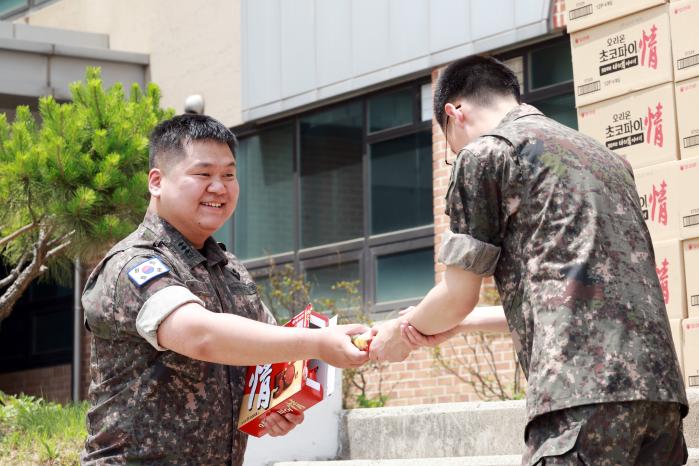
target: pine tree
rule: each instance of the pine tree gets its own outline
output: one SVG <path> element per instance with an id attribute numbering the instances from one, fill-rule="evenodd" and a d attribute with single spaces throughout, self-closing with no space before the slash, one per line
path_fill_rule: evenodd
<path id="1" fill-rule="evenodd" d="M 5 114 L 0 114 L 0 201 L 3 207 L 0 211 L 0 259 L 7 267 L 7 273 L 0 281 L 0 322 L 10 314 L 12 307 L 33 280 L 52 270 L 56 276 L 68 269 L 59 265 L 77 259 L 89 263 L 102 255 L 110 246 L 133 230 L 143 218 L 147 205 L 148 135 L 157 124 L 173 115 L 173 111 L 160 109 L 160 92 L 157 85 L 150 83 L 144 91 L 137 84 L 133 85 L 127 98 L 121 83 L 104 90 L 100 68 L 87 68 L 85 81 L 71 84 L 72 102 L 59 103 L 52 96 L 39 99 L 39 122 L 25 105 L 18 107 L 14 121 L 9 124 Z"/>

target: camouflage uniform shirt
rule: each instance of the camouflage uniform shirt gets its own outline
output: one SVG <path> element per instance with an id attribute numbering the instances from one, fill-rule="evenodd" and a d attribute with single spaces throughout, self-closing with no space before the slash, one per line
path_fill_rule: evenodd
<path id="1" fill-rule="evenodd" d="M 527 403 L 528 420 L 544 413 L 580 405 L 639 400 L 681 403 L 686 414 L 687 401 L 656 270 L 651 240 L 641 210 L 631 168 L 626 161 L 588 137 L 550 119 L 531 106 L 523 104 L 512 109 L 495 129 L 461 149 L 453 170 L 447 195 L 447 213 L 450 217 L 450 231 L 446 231 L 438 259 L 445 264 L 458 266 L 481 275 L 494 275 L 520 364 L 528 380 Z"/>
<path id="2" fill-rule="evenodd" d="M 251 277 L 239 261 L 209 237 L 200 253 L 177 230 L 153 213 L 148 213 L 138 229 L 111 249 L 89 278 L 83 296 L 86 324 L 92 332 L 90 406 L 87 417 L 88 437 L 82 457 L 83 464 L 96 465 L 104 464 L 241 465 L 248 436 L 237 430 L 238 413 L 244 387 L 245 367 L 234 367 L 195 360 L 160 347 L 157 342 L 157 325 L 180 305 L 190 302 L 202 304 L 208 311 L 230 313 L 273 324 L 275 320 L 260 301 Z M 149 272 L 153 277 L 143 282 Z"/>

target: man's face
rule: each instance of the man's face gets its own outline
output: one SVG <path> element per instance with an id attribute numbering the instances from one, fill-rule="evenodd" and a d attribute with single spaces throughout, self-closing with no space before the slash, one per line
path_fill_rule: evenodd
<path id="1" fill-rule="evenodd" d="M 174 165 L 164 170 L 152 169 L 149 175 L 149 189 L 156 202 L 158 216 L 166 220 L 185 236 L 196 247 L 201 248 L 205 240 L 221 227 L 235 210 L 239 194 L 239 185 L 237 180 L 235 160 L 228 145 L 219 142 L 202 140 L 185 145 L 185 155 Z"/>

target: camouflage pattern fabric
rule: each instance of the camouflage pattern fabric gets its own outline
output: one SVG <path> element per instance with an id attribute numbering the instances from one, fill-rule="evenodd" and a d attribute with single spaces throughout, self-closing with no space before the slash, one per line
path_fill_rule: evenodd
<path id="1" fill-rule="evenodd" d="M 673 403 L 625 402 L 590 405 L 552 412 L 538 417 L 527 427 L 527 450 L 522 460 L 522 466 L 572 466 L 584 465 L 607 466 L 627 465 L 670 466 L 686 464 L 688 454 L 682 431 L 681 406 Z"/>
<path id="2" fill-rule="evenodd" d="M 171 351 L 158 351 L 136 332 L 136 318 L 145 301 L 156 292 L 168 286 L 184 286 L 203 301 L 208 311 L 230 313 L 273 324 L 275 320 L 260 301 L 253 280 L 239 261 L 209 237 L 200 253 L 173 227 L 153 213 L 148 213 L 137 230 L 112 248 L 88 279 L 83 295 L 86 325 L 93 334 L 91 350 L 91 383 L 89 394 L 91 406 L 87 415 L 88 435 L 81 462 L 90 465 L 114 464 L 171 465 L 241 465 L 248 436 L 237 430 L 238 414 L 244 387 L 245 367 L 234 367 L 194 360 Z M 138 286 L 127 276 L 129 271 L 149 258 L 159 258 L 171 271 Z"/>
<path id="3" fill-rule="evenodd" d="M 462 148 L 455 163 L 447 196 L 447 207 L 452 235 L 440 253 L 441 261 L 486 275 L 493 271 L 520 363 L 528 381 L 527 400 L 528 421 L 547 412 L 588 404 L 640 400 L 680 403 L 687 414 L 686 396 L 656 270 L 651 239 L 646 227 L 629 163 L 592 139 L 542 115 L 536 108 L 524 104 L 512 109 L 495 129 Z"/>

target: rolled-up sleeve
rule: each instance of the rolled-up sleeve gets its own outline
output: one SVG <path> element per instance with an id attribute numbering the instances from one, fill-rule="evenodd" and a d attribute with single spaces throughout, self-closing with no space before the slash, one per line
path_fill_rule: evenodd
<path id="1" fill-rule="evenodd" d="M 173 312 L 183 305 L 190 303 L 196 303 L 204 307 L 203 302 L 187 288 L 183 286 L 169 286 L 159 290 L 147 299 L 139 311 L 136 320 L 136 328 L 138 333 L 156 349 L 159 351 L 167 350 L 159 345 L 157 339 L 157 331 L 160 324 Z"/>
<path id="2" fill-rule="evenodd" d="M 456 266 L 482 276 L 492 275 L 496 270 L 508 215 L 506 192 L 513 175 L 510 161 L 512 156 L 510 146 L 496 138 L 484 137 L 469 145 L 460 152 L 453 169 L 446 198 L 446 213 L 450 218 L 449 230 L 443 234 L 438 260 L 448 266 Z"/>
<path id="3" fill-rule="evenodd" d="M 454 233 L 448 229 L 443 235 L 442 243 L 438 255 L 438 260 L 445 265 L 450 266 L 456 266 L 482 276 L 488 276 L 493 274 L 500 254 L 500 248 L 496 246 L 478 240 L 468 235 Z"/>

